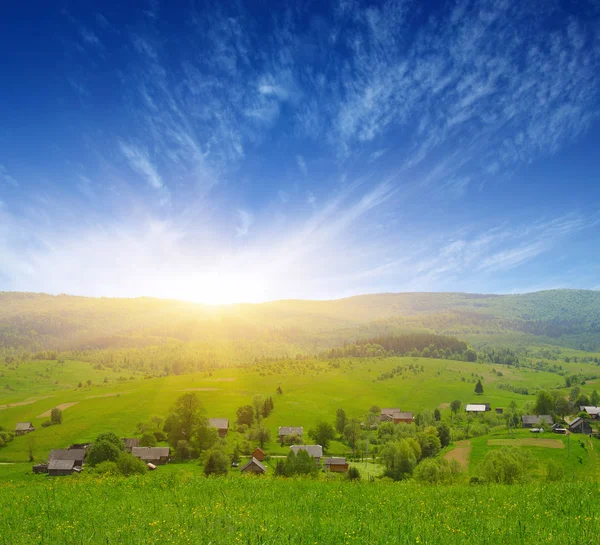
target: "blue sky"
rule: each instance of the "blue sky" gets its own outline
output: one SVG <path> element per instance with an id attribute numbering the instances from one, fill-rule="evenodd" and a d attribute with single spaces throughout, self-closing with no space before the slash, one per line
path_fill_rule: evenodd
<path id="1" fill-rule="evenodd" d="M 100 296 L 158 296 L 214 303 L 292 298 L 328 298 L 383 291 L 521 292 L 560 287 L 600 288 L 600 173 L 600 9 L 597 2 L 576 1 L 336 2 L 154 2 L 124 2 L 7 2 L 0 23 L 0 289 Z"/>

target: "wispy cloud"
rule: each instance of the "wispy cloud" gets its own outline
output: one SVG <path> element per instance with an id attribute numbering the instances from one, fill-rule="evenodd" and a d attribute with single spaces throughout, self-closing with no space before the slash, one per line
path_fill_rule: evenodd
<path id="1" fill-rule="evenodd" d="M 236 227 L 236 237 L 240 238 L 248 235 L 250 228 L 254 221 L 253 215 L 249 212 L 245 210 L 238 210 L 237 215 L 238 220 L 238 224 Z"/>
<path id="2" fill-rule="evenodd" d="M 128 161 L 132 169 L 142 175 L 150 186 L 156 189 L 160 189 L 164 186 L 163 181 L 157 169 L 151 162 L 147 151 L 137 146 L 123 142 L 120 142 L 120 149 Z"/>
<path id="3" fill-rule="evenodd" d="M 296 155 L 296 160 L 298 167 L 303 174 L 307 175 L 308 170 L 307 169 L 306 163 L 303 156 L 301 155 Z"/>
<path id="4" fill-rule="evenodd" d="M 13 187 L 18 187 L 18 183 L 16 179 L 11 175 L 9 173 L 6 168 L 2 165 L 0 165 L 0 181 L 4 183 Z"/>

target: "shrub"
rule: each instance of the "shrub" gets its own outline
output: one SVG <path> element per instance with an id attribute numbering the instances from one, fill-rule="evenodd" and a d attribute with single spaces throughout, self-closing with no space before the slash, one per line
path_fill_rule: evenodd
<path id="1" fill-rule="evenodd" d="M 445 459 L 440 458 L 436 459 L 427 459 L 416 466 L 413 475 L 415 479 L 420 482 L 431 484 L 450 483 L 454 481 L 461 471 L 460 466 L 456 460 L 449 461 Z"/>
<path id="2" fill-rule="evenodd" d="M 350 480 L 359 480 L 360 478 L 360 473 L 357 467 L 352 466 L 348 468 L 347 477 Z"/>
<path id="3" fill-rule="evenodd" d="M 526 452 L 513 447 L 502 447 L 501 449 L 488 451 L 482 463 L 481 469 L 484 477 L 490 482 L 502 484 L 511 484 L 525 481 L 528 477 L 528 473 L 532 468 L 531 462 Z"/>
<path id="4" fill-rule="evenodd" d="M 94 473 L 104 475 L 115 475 L 119 473 L 116 462 L 111 461 L 103 461 L 93 468 Z"/>
<path id="5" fill-rule="evenodd" d="M 95 442 L 87 457 L 87 463 L 93 467 L 103 462 L 108 461 L 116 462 L 121 452 L 112 442 L 106 441 Z"/>
<path id="6" fill-rule="evenodd" d="M 556 482 L 562 480 L 564 476 L 564 471 L 563 466 L 553 460 L 552 460 L 547 463 L 547 468 L 546 480 L 550 482 Z"/>
<path id="7" fill-rule="evenodd" d="M 128 476 L 136 474 L 144 474 L 147 470 L 147 466 L 145 462 L 130 454 L 126 452 L 122 452 L 118 458 L 116 463 L 119 473 L 125 476 Z"/>
<path id="8" fill-rule="evenodd" d="M 227 474 L 231 462 L 228 456 L 220 449 L 216 448 L 208 452 L 205 460 L 204 475 L 223 475 Z"/>
<path id="9" fill-rule="evenodd" d="M 107 432 L 99 435 L 96 439 L 96 443 L 104 442 L 108 442 L 114 445 L 120 453 L 125 450 L 123 442 L 115 433 L 111 432 Z"/>
<path id="10" fill-rule="evenodd" d="M 142 436 L 139 443 L 141 447 L 152 447 L 156 446 L 157 442 L 157 440 L 154 434 L 149 432 L 145 432 Z"/>
<path id="11" fill-rule="evenodd" d="M 158 431 L 154 431 L 154 436 L 157 442 L 162 442 L 167 441 L 167 436 L 163 431 L 157 430 Z"/>
<path id="12" fill-rule="evenodd" d="M 52 426 L 52 422 L 49 420 L 44 420 L 46 421 L 42 422 L 41 427 L 45 428 L 48 427 Z"/>

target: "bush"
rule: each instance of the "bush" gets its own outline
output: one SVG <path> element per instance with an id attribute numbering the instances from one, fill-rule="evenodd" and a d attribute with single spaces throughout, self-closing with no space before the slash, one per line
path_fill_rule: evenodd
<path id="1" fill-rule="evenodd" d="M 95 442 L 90 450 L 86 460 L 88 464 L 93 467 L 103 462 L 108 461 L 116 462 L 121 452 L 112 442 L 106 441 Z"/>
<path id="2" fill-rule="evenodd" d="M 123 442 L 115 433 L 111 432 L 107 432 L 99 435 L 96 439 L 96 443 L 104 442 L 108 442 L 114 445 L 120 453 L 125 450 Z"/>
<path id="3" fill-rule="evenodd" d="M 546 480 L 549 482 L 554 482 L 561 481 L 564 476 L 564 471 L 563 466 L 553 460 L 552 460 L 547 463 L 547 468 Z"/>
<path id="4" fill-rule="evenodd" d="M 167 441 L 167 435 L 162 431 L 158 430 L 153 432 L 155 438 L 157 442 L 162 442 Z"/>
<path id="5" fill-rule="evenodd" d="M 348 468 L 347 477 L 350 480 L 360 480 L 360 473 L 357 467 L 352 466 Z"/>
<path id="6" fill-rule="evenodd" d="M 93 470 L 93 472 L 98 474 L 105 475 L 118 475 L 119 471 L 115 462 L 111 461 L 105 461 L 98 464 Z"/>
<path id="7" fill-rule="evenodd" d="M 461 472 L 460 466 L 456 460 L 449 461 L 445 459 L 440 458 L 436 459 L 427 459 L 416 466 L 413 475 L 416 480 L 423 483 L 433 484 L 450 483 L 454 481 Z"/>
<path id="8" fill-rule="evenodd" d="M 139 443 L 141 447 L 155 447 L 157 443 L 157 440 L 154 434 L 149 432 L 145 432 L 142 436 Z"/>
<path id="9" fill-rule="evenodd" d="M 134 456 L 124 451 L 118 458 L 116 463 L 119 473 L 125 476 L 128 476 L 136 474 L 144 474 L 147 470 L 147 466 L 145 462 Z"/>
<path id="10" fill-rule="evenodd" d="M 511 484 L 525 481 L 527 478 L 532 467 L 531 461 L 526 452 L 513 447 L 502 447 L 501 449 L 488 451 L 482 463 L 481 470 L 484 477 L 490 482 L 502 484 Z"/>
<path id="11" fill-rule="evenodd" d="M 227 474 L 231 462 L 229 458 L 222 450 L 217 448 L 208 452 L 205 460 L 204 475 L 223 475 Z"/>
<path id="12" fill-rule="evenodd" d="M 41 427 L 45 428 L 48 427 L 52 426 L 52 422 L 49 420 L 44 420 L 46 421 L 42 422 Z"/>

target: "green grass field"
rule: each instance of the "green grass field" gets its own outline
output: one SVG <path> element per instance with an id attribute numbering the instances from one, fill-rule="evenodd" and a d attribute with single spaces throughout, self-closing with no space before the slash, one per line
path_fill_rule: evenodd
<path id="1" fill-rule="evenodd" d="M 81 476 L 68 479 L 50 479 L 43 477 L 36 482 L 5 482 L 0 489 L 0 543 L 14 545 L 51 544 L 183 543 L 267 545 L 290 544 L 440 544 L 448 545 L 465 544 L 509 545 L 539 543 L 590 545 L 597 543 L 600 517 L 596 508 L 598 495 L 596 483 L 564 483 L 552 485 L 418 487 L 415 483 L 359 482 L 268 479 L 252 476 L 236 479 L 199 477 L 189 473 L 157 473 L 137 478 L 94 478 Z"/>
<path id="2" fill-rule="evenodd" d="M 44 460 L 51 449 L 92 440 L 101 432 L 113 431 L 120 436 L 132 436 L 139 421 L 146 421 L 153 415 L 166 416 L 174 401 L 186 391 L 195 391 L 202 400 L 208 417 L 228 417 L 233 423 L 237 407 L 250 402 L 255 394 L 273 395 L 276 408 L 265 422 L 274 438 L 280 425 L 300 425 L 307 431 L 320 420 L 334 421 L 336 408 L 344 408 L 350 417 L 363 415 L 372 405 L 396 407 L 415 412 L 442 407 L 442 413 L 448 417 L 449 411 L 444 405 L 456 398 L 466 403 L 480 400 L 505 408 L 513 399 L 520 406 L 534 399 L 533 395 L 524 396 L 495 387 L 500 381 L 528 387 L 531 395 L 537 388 L 552 388 L 564 384 L 564 379 L 557 374 L 495 365 L 420 358 L 373 358 L 339 360 L 339 367 L 332 366 L 330 361 L 311 360 L 282 365 L 276 363 L 255 368 L 232 368 L 206 373 L 148 379 L 138 377 L 121 382 L 117 380 L 120 374 L 94 370 L 89 363 L 68 361 L 61 365 L 56 362 L 23 363 L 16 368 L 3 365 L 0 386 L 8 384 L 12 389 L 0 388 L 0 425 L 12 430 L 18 421 L 32 421 L 37 429 L 30 435 L 18 438 L 0 450 L 0 461 L 27 461 L 29 441 L 35 442 L 35 459 Z M 59 404 L 77 403 L 64 411 L 62 425 L 42 429 L 40 415 Z M 424 372 L 406 372 L 386 380 L 376 380 L 383 373 L 399 365 L 423 367 Z M 582 364 L 562 364 L 574 373 L 593 373 L 598 367 Z M 479 397 L 474 394 L 473 374 L 483 376 L 484 394 Z M 343 454 L 349 451 L 343 444 L 334 442 L 330 449 L 332 454 Z M 265 448 L 274 454 L 287 452 L 273 440 Z M 582 387 L 582 392 L 590 392 L 595 386 L 592 382 Z M 77 384 L 92 380 L 92 387 L 77 388 Z M 493 369 L 502 370 L 502 378 L 493 373 Z M 282 387 L 283 395 L 275 394 L 277 387 Z"/>

